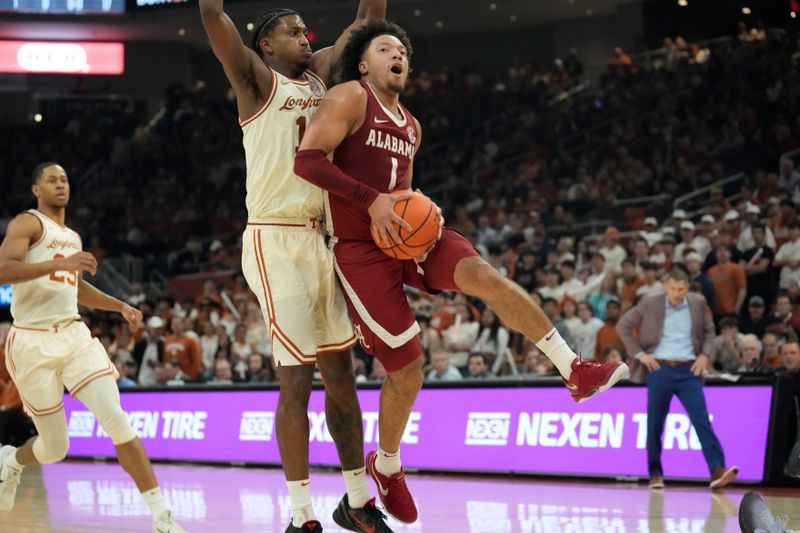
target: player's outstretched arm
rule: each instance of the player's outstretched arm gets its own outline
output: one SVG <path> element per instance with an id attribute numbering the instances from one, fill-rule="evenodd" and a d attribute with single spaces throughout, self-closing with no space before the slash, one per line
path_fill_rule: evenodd
<path id="1" fill-rule="evenodd" d="M 364 122 L 367 94 L 363 87 L 357 82 L 351 81 L 336 87 L 329 91 L 323 99 L 318 110 L 305 133 L 295 160 L 295 174 L 331 193 L 351 201 L 369 213 L 373 228 L 387 244 L 390 236 L 395 242 L 401 242 L 395 223 L 411 231 L 410 225 L 393 211 L 394 204 L 411 196 L 410 192 L 391 195 L 380 192 L 353 178 L 345 173 L 326 157 L 337 148 L 346 137 L 358 130 Z"/>
<path id="2" fill-rule="evenodd" d="M 142 320 L 142 312 L 123 302 L 101 291 L 83 279 L 79 277 L 78 294 L 78 303 L 83 306 L 91 308 L 120 313 L 126 319 L 132 332 L 138 330 Z"/>
<path id="3" fill-rule="evenodd" d="M 272 72 L 268 69 L 255 51 L 245 46 L 239 33 L 230 17 L 223 11 L 223 0 L 200 0 L 199 4 L 202 22 L 210 41 L 211 46 L 215 55 L 222 64 L 226 75 L 236 93 L 241 112 L 247 112 L 252 106 L 260 104 L 263 99 L 261 87 L 265 87 L 272 83 Z"/>
<path id="4" fill-rule="evenodd" d="M 91 254 L 82 252 L 66 258 L 57 259 L 36 263 L 25 263 L 24 260 L 30 246 L 34 244 L 42 237 L 43 229 L 41 222 L 34 216 L 29 214 L 20 214 L 9 225 L 4 239 L 0 247 L 0 284 L 19 283 L 43 277 L 59 271 L 74 272 L 88 271 L 95 274 L 97 265 L 96 261 Z"/>
<path id="5" fill-rule="evenodd" d="M 332 46 L 317 51 L 312 58 L 311 70 L 323 78 L 326 84 L 330 87 L 334 84 L 335 71 L 345 47 L 353 31 L 369 20 L 385 19 L 387 10 L 387 0 L 360 0 L 355 20 L 340 36 Z"/>

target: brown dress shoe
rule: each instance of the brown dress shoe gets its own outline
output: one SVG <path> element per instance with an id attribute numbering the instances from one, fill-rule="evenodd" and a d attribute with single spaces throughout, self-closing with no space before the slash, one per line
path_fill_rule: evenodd
<path id="1" fill-rule="evenodd" d="M 715 469 L 711 477 L 709 487 L 712 489 L 720 489 L 730 484 L 735 479 L 738 472 L 738 467 L 736 466 L 726 468 L 722 467 Z"/>
<path id="2" fill-rule="evenodd" d="M 659 490 L 665 488 L 665 485 L 662 476 L 653 476 L 650 480 L 648 486 L 649 489 Z"/>

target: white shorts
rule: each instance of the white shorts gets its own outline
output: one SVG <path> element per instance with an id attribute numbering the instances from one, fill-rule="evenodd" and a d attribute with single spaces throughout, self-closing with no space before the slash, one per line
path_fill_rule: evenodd
<path id="1" fill-rule="evenodd" d="M 277 365 L 288 366 L 315 363 L 318 355 L 346 350 L 354 345 L 357 339 L 349 317 L 345 301 L 336 280 L 333 255 L 326 245 L 324 232 L 316 225 L 300 219 L 256 220 L 251 219 L 243 236 L 242 263 L 243 272 L 250 288 L 257 296 L 272 339 L 274 359 Z"/>
<path id="2" fill-rule="evenodd" d="M 58 328 L 42 329 L 13 325 L 6 341 L 6 366 L 19 391 L 25 411 L 32 417 L 54 414 L 63 408 L 63 393 L 65 385 L 73 397 L 90 382 L 100 377 L 108 375 L 118 378 L 118 372 L 111 362 L 105 349 L 98 339 L 92 337 L 89 328 L 82 321 L 75 321 Z"/>

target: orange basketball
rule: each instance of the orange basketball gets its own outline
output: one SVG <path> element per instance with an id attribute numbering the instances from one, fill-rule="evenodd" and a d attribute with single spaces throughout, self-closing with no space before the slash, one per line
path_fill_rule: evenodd
<path id="1" fill-rule="evenodd" d="M 438 238 L 439 232 L 439 218 L 432 202 L 420 192 L 413 192 L 410 199 L 401 201 L 394 204 L 394 212 L 408 222 L 412 229 L 410 231 L 395 225 L 403 242 L 397 243 L 384 243 L 376 233 L 372 231 L 373 240 L 384 253 L 393 258 L 402 260 L 413 259 L 421 256 L 433 246 Z M 406 191 L 397 191 L 393 194 L 401 193 Z"/>

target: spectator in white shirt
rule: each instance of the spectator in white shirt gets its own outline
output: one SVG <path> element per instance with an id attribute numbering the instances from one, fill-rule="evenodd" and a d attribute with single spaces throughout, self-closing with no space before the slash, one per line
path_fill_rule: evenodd
<path id="1" fill-rule="evenodd" d="M 584 285 L 582 281 L 575 277 L 575 262 L 571 260 L 565 260 L 561 262 L 560 268 L 560 272 L 563 280 L 560 287 L 563 289 L 563 294 L 573 296 L 579 293 L 583 289 Z"/>
<path id="2" fill-rule="evenodd" d="M 490 364 L 495 360 L 502 357 L 504 351 L 508 349 L 510 336 L 508 330 L 501 326 L 499 319 L 490 307 L 486 307 L 482 312 L 476 340 L 471 347 L 470 352 L 480 352 L 491 356 Z"/>
<path id="3" fill-rule="evenodd" d="M 593 359 L 595 352 L 597 333 L 604 325 L 603 321 L 594 316 L 594 310 L 591 305 L 586 302 L 578 302 L 578 313 L 579 323 L 570 329 L 575 346 L 576 353 L 581 354 L 588 359 Z"/>
<path id="4" fill-rule="evenodd" d="M 693 222 L 687 220 L 681 223 L 680 231 L 682 242 L 678 244 L 675 248 L 674 260 L 682 263 L 685 259 L 684 251 L 688 248 L 692 249 L 700 255 L 704 261 L 711 248 L 711 243 L 706 237 L 696 234 L 696 228 Z"/>
<path id="5" fill-rule="evenodd" d="M 472 316 L 466 305 L 460 305 L 457 309 L 457 313 L 455 317 L 455 322 L 443 332 L 444 347 L 450 353 L 452 362 L 456 367 L 466 366 L 468 356 L 473 345 L 476 341 L 480 324 L 474 321 Z"/>
<path id="6" fill-rule="evenodd" d="M 219 346 L 219 338 L 212 323 L 210 321 L 206 321 L 203 325 L 203 333 L 200 339 L 201 350 L 201 354 L 203 366 L 209 373 L 213 371 L 214 364 Z"/>
<path id="7" fill-rule="evenodd" d="M 793 281 L 800 280 L 800 223 L 793 221 L 788 225 L 789 233 L 789 240 L 782 245 L 776 254 L 773 266 L 780 269 L 779 286 L 780 289 L 788 289 Z"/>
<path id="8" fill-rule="evenodd" d="M 760 222 L 760 208 L 754 204 L 748 204 L 746 208 L 746 220 L 743 229 L 739 235 L 737 247 L 741 253 L 753 248 L 757 247 L 752 235 L 752 226 Z M 770 228 L 766 226 L 766 245 L 773 250 L 777 248 L 774 236 Z"/>
<path id="9" fill-rule="evenodd" d="M 657 265 L 653 263 L 649 262 L 642 265 L 643 271 L 643 275 L 645 279 L 645 284 L 638 288 L 636 294 L 637 299 L 652 295 L 664 293 L 664 289 L 663 286 L 657 277 Z"/>
<path id="10" fill-rule="evenodd" d="M 432 368 L 428 374 L 426 379 L 430 381 L 461 381 L 463 377 L 459 370 L 450 364 L 450 357 L 447 351 L 443 349 L 436 349 L 431 354 L 431 364 Z"/>
<path id="11" fill-rule="evenodd" d="M 645 226 L 645 230 L 639 233 L 644 240 L 648 248 L 661 240 L 663 234 L 658 229 L 658 221 L 653 217 L 647 217 L 644 222 Z"/>
<path id="12" fill-rule="evenodd" d="M 618 273 L 621 268 L 622 261 L 627 257 L 627 253 L 623 247 L 618 244 L 619 238 L 619 230 L 612 226 L 607 228 L 605 235 L 605 240 L 604 245 L 597 251 L 604 256 L 606 262 L 605 267 L 606 271 Z"/>
<path id="13" fill-rule="evenodd" d="M 565 293 L 564 289 L 560 285 L 560 272 L 555 268 L 547 268 L 544 270 L 545 276 L 545 285 L 536 289 L 543 298 L 551 298 L 557 301 L 561 300 Z"/>

